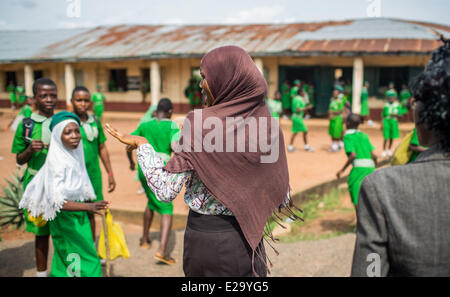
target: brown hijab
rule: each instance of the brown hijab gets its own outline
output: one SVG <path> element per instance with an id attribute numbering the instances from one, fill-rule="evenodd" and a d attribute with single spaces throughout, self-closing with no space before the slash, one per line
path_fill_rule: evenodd
<path id="1" fill-rule="evenodd" d="M 282 205 L 289 190 L 289 177 L 283 135 L 276 120 L 275 128 L 271 124 L 271 116 L 265 101 L 267 86 L 264 78 L 247 52 L 237 46 L 224 46 L 211 51 L 204 56 L 201 62 L 201 67 L 215 101 L 210 107 L 189 112 L 181 130 L 179 150 L 164 168 L 173 173 L 195 170 L 206 187 L 222 204 L 233 212 L 253 253 L 263 238 L 265 224 L 273 211 Z M 202 125 L 212 117 L 216 118 L 212 122 L 220 121 L 223 133 L 217 133 L 223 142 L 223 152 L 209 152 L 195 148 L 195 142 L 202 144 L 209 132 L 213 130 L 212 125 L 207 129 Z M 260 157 L 268 155 L 267 148 L 264 152 L 258 144 L 256 151 L 250 149 L 250 144 L 258 139 L 257 133 L 260 139 L 266 137 L 266 143 L 272 143 L 271 150 L 278 150 L 278 157 L 274 162 L 262 163 Z M 227 117 L 236 118 L 240 117 L 246 120 L 255 119 L 258 129 L 253 131 L 246 125 L 226 126 Z M 245 130 L 245 151 L 237 150 L 238 143 L 231 144 L 235 152 L 225 152 L 231 135 L 236 142 L 238 132 Z M 191 138 L 190 144 L 186 139 Z"/>

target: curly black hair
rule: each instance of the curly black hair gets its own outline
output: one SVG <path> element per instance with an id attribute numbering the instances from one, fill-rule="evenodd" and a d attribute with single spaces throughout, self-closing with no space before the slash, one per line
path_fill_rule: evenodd
<path id="1" fill-rule="evenodd" d="M 432 130 L 437 135 L 440 140 L 439 144 L 445 151 L 450 152 L 450 40 L 445 39 L 441 35 L 441 41 L 445 44 L 433 51 L 431 60 L 429 61 L 425 70 L 413 80 L 410 86 L 412 94 L 416 101 L 420 101 L 423 105 L 423 109 L 420 113 L 418 123 L 425 123 L 428 129 Z"/>

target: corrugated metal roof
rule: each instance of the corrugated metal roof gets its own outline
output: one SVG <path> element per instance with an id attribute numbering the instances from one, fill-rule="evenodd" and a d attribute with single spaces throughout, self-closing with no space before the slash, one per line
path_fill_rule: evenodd
<path id="1" fill-rule="evenodd" d="M 339 54 L 343 55 L 378 54 L 428 54 L 439 45 L 438 38 L 441 33 L 450 38 L 450 27 L 437 24 L 382 18 L 373 18 L 361 20 L 289 24 L 230 25 L 189 25 L 183 26 L 169 25 L 161 26 L 139 25 L 121 25 L 79 30 L 71 30 L 71 34 L 52 34 L 48 32 L 0 32 L 0 39 L 10 39 L 8 44 L 0 43 L 0 61 L 27 60 L 85 60 L 122 59 L 199 56 L 216 47 L 224 45 L 236 45 L 245 49 L 254 56 L 273 55 L 296 55 Z M 32 40 L 40 40 L 37 44 Z M 16 50 L 23 47 L 23 51 Z"/>

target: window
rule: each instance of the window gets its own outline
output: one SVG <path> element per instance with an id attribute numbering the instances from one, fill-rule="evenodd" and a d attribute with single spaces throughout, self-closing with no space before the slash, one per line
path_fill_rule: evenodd
<path id="1" fill-rule="evenodd" d="M 6 84 L 5 87 L 5 91 L 9 91 L 9 86 L 13 86 L 16 87 L 17 85 L 17 77 L 16 72 L 7 72 L 9 71 L 5 72 L 5 80 Z"/>
<path id="2" fill-rule="evenodd" d="M 108 90 L 111 92 L 123 92 L 127 91 L 127 76 L 126 69 L 110 69 L 110 74 L 108 86 Z"/>
<path id="3" fill-rule="evenodd" d="M 33 75 L 35 81 L 36 80 L 44 77 L 43 72 L 42 70 L 37 70 L 33 71 Z"/>
<path id="4" fill-rule="evenodd" d="M 141 71 L 141 92 L 144 93 L 149 93 L 151 89 L 150 76 L 150 69 L 148 68 L 142 68 Z"/>
<path id="5" fill-rule="evenodd" d="M 74 71 L 75 81 L 75 86 L 84 86 L 83 73 L 83 71 L 78 69 Z"/>

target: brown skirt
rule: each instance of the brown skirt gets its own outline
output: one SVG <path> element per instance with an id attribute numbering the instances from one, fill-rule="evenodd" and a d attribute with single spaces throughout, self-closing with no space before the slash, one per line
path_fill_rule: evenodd
<path id="1" fill-rule="evenodd" d="M 185 233 L 184 240 L 183 269 L 186 277 L 249 277 L 254 276 L 252 266 L 252 257 L 253 253 L 242 232 L 237 221 L 234 216 L 212 215 L 204 215 L 196 213 L 190 210 Z M 265 262 L 266 258 L 263 241 L 261 241 L 258 248 L 261 252 L 263 260 L 255 254 L 254 259 L 254 269 L 257 275 L 265 277 L 267 273 Z"/>

